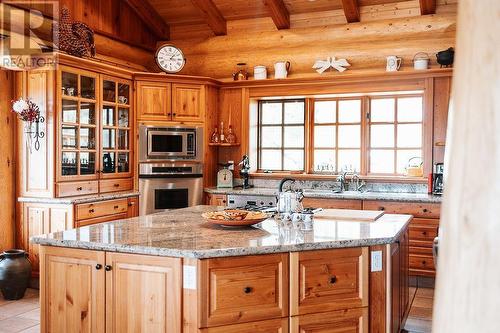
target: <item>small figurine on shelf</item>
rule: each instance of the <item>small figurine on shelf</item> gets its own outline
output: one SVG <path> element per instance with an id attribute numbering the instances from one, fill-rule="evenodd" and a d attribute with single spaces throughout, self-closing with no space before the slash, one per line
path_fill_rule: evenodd
<path id="1" fill-rule="evenodd" d="M 213 143 L 219 143 L 220 138 L 219 140 L 218 128 L 216 127 L 215 127 L 214 131 L 211 136 L 210 142 Z"/>
<path id="2" fill-rule="evenodd" d="M 224 133 L 224 129 L 223 122 L 221 122 L 220 127 L 220 143 L 225 143 L 226 141 Z"/>
<path id="3" fill-rule="evenodd" d="M 236 137 L 234 133 L 231 125 L 229 125 L 228 129 L 228 133 L 225 138 L 225 139 L 228 144 L 232 144 L 236 143 Z"/>

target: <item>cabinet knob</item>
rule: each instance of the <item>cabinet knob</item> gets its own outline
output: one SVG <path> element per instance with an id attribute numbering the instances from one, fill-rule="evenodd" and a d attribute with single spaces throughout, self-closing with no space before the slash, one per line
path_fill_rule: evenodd
<path id="1" fill-rule="evenodd" d="M 385 207 L 379 207 L 379 210 L 384 211 L 385 209 Z"/>
<path id="2" fill-rule="evenodd" d="M 81 187 L 77 187 L 76 190 L 79 191 L 83 190 L 83 187 L 79 186 Z"/>
<path id="3" fill-rule="evenodd" d="M 105 267 L 106 272 L 107 271 L 111 271 L 112 267 L 113 266 L 107 265 Z"/>
<path id="4" fill-rule="evenodd" d="M 423 211 L 425 213 L 429 212 L 428 211 L 428 209 L 424 208 Z"/>
<path id="5" fill-rule="evenodd" d="M 129 202 L 128 205 L 128 207 L 130 207 L 134 205 L 136 203 L 132 202 Z"/>
<path id="6" fill-rule="evenodd" d="M 102 266 L 101 264 L 96 264 L 95 268 L 97 269 L 95 270 L 99 270 L 103 267 Z"/>
<path id="7" fill-rule="evenodd" d="M 89 209 L 89 213 L 92 213 L 96 211 L 93 209 Z"/>
<path id="8" fill-rule="evenodd" d="M 176 113 L 173 113 L 173 116 L 176 116 Z"/>
<path id="9" fill-rule="evenodd" d="M 252 292 L 252 288 L 250 287 L 245 287 L 244 289 L 244 293 L 248 294 Z"/>
<path id="10" fill-rule="evenodd" d="M 427 235 L 427 233 L 428 232 L 424 231 L 423 230 L 422 235 L 426 236 L 424 235 Z"/>
<path id="11" fill-rule="evenodd" d="M 117 187 L 121 186 L 120 185 L 119 183 L 116 183 L 112 186 Z"/>
<path id="12" fill-rule="evenodd" d="M 331 284 L 332 284 L 336 283 L 337 279 L 335 275 L 334 275 L 330 277 L 329 282 Z"/>
<path id="13" fill-rule="evenodd" d="M 114 209 L 118 209 L 119 207 L 120 206 L 116 205 L 115 204 Z"/>

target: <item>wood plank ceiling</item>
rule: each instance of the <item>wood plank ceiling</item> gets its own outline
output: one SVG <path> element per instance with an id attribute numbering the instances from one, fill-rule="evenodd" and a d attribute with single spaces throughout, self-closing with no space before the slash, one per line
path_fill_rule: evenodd
<path id="1" fill-rule="evenodd" d="M 360 7 L 391 4 L 397 6 L 406 2 L 417 0 L 279 0 L 154 0 L 124 0 L 135 10 L 138 15 L 158 37 L 168 37 L 169 25 L 184 26 L 202 24 L 207 24 L 215 35 L 227 35 L 227 21 L 254 18 L 271 17 L 277 29 L 290 29 L 290 16 L 311 13 L 317 13 L 338 10 L 343 10 L 347 23 L 360 22 Z M 436 0 L 418 0 L 420 8 L 422 15 L 434 14 L 436 10 Z M 164 22 L 158 22 L 160 17 Z"/>

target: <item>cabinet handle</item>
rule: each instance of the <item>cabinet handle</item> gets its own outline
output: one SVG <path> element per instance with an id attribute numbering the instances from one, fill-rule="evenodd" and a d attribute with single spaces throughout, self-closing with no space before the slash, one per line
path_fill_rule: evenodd
<path id="1" fill-rule="evenodd" d="M 120 206 L 116 205 L 115 204 L 114 209 L 118 209 L 119 207 Z"/>
<path id="2" fill-rule="evenodd" d="M 426 261 L 424 259 L 422 262 L 423 265 L 426 265 Z"/>
<path id="3" fill-rule="evenodd" d="M 226 201 L 227 200 L 222 200 L 222 204 L 223 202 L 225 205 Z"/>
<path id="4" fill-rule="evenodd" d="M 250 287 L 245 287 L 244 289 L 244 293 L 248 294 L 252 292 L 252 288 Z"/>
<path id="5" fill-rule="evenodd" d="M 174 118 L 176 115 L 176 113 L 173 113 Z"/>
<path id="6" fill-rule="evenodd" d="M 336 283 L 337 279 L 335 275 L 334 275 L 330 277 L 329 283 L 332 284 Z"/>
<path id="7" fill-rule="evenodd" d="M 167 116 L 171 116 L 171 113 L 167 113 Z"/>
<path id="8" fill-rule="evenodd" d="M 117 187 L 121 186 L 120 185 L 119 183 L 116 183 L 112 186 Z"/>
<path id="9" fill-rule="evenodd" d="M 385 207 L 379 207 L 379 210 L 384 211 L 385 209 Z"/>
<path id="10" fill-rule="evenodd" d="M 424 231 L 423 230 L 422 235 L 426 236 L 428 234 L 426 233 L 428 232 Z"/>
<path id="11" fill-rule="evenodd" d="M 106 271 L 111 271 L 112 267 L 110 265 L 106 265 L 105 268 Z"/>
<path id="12" fill-rule="evenodd" d="M 96 211 L 93 209 L 89 209 L 89 213 L 92 213 Z"/>
<path id="13" fill-rule="evenodd" d="M 76 190 L 79 191 L 83 190 L 83 187 L 79 186 L 81 187 L 77 187 Z"/>
<path id="14" fill-rule="evenodd" d="M 428 209 L 424 208 L 423 211 L 425 213 L 429 212 L 428 211 Z"/>
<path id="15" fill-rule="evenodd" d="M 95 270 L 99 270 L 103 267 L 102 266 L 101 264 L 96 264 L 95 268 L 97 269 Z"/>

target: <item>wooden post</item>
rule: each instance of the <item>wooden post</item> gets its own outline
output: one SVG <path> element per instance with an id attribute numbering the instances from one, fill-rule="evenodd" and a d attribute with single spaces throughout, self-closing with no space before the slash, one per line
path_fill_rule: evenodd
<path id="1" fill-rule="evenodd" d="M 433 332 L 498 332 L 500 325 L 500 180 L 499 176 L 500 164 L 500 57 L 498 53 L 500 49 L 500 2 L 496 0 L 485 0 L 480 3 L 473 0 L 460 0 L 457 29 L 456 56 L 452 95 L 453 105 L 450 111 L 446 158 L 447 173 L 440 231 L 440 242 L 436 292 L 433 319 Z"/>

